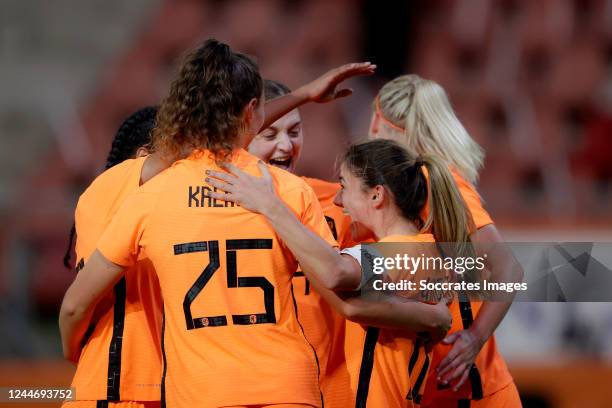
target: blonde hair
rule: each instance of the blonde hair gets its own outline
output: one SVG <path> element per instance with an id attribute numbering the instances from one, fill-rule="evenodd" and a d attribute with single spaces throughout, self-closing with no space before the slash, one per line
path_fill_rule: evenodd
<path id="1" fill-rule="evenodd" d="M 422 230 L 426 231 L 431 230 L 438 241 L 457 244 L 465 248 L 463 244 L 470 242 L 470 234 L 474 227 L 471 215 L 444 160 L 434 155 L 425 155 L 420 157 L 429 175 L 429 196 L 431 204 L 429 213 Z M 464 252 L 463 249 L 456 252 Z"/>
<path id="2" fill-rule="evenodd" d="M 434 155 L 424 155 L 421 159 L 429 174 L 429 196 L 431 204 L 429 214 L 421 231 L 427 231 L 431 230 L 438 244 L 438 249 L 442 251 L 445 256 L 475 258 L 476 254 L 470 238 L 471 231 L 475 230 L 473 219 L 449 169 L 445 161 Z M 460 275 L 456 275 L 452 277 L 468 282 L 475 283 L 480 281 L 480 272 L 474 268 Z M 474 295 L 483 294 L 479 290 Z"/>
<path id="3" fill-rule="evenodd" d="M 455 114 L 443 88 L 434 81 L 424 79 L 416 75 L 404 75 L 394 79 L 383 86 L 379 92 L 375 102 L 375 108 L 380 116 L 392 125 L 395 130 L 404 132 L 405 138 L 400 141 L 406 148 L 420 155 L 434 154 L 442 158 L 448 164 L 460 172 L 463 177 L 473 184 L 477 184 L 479 172 L 483 165 L 484 157 L 484 151 L 470 136 Z"/>

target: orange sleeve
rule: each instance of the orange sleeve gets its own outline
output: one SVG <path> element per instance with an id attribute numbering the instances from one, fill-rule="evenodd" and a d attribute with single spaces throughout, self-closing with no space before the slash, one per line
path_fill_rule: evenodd
<path id="1" fill-rule="evenodd" d="M 493 221 L 488 213 L 484 208 L 479 194 L 472 185 L 461 177 L 454 176 L 460 192 L 473 218 L 474 223 L 477 229 L 479 229 L 485 226 L 493 223 Z"/>
<path id="2" fill-rule="evenodd" d="M 334 238 L 325 217 L 321 206 L 314 192 L 310 186 L 305 185 L 302 196 L 303 204 L 305 209 L 300 218 L 301 222 L 310 229 L 331 245 L 338 248 L 338 244 Z"/>
<path id="3" fill-rule="evenodd" d="M 137 191 L 127 196 L 124 203 L 121 206 L 102 235 L 97 244 L 97 249 L 109 260 L 117 265 L 126 266 L 131 266 L 135 264 L 140 251 L 141 241 L 147 224 L 156 201 L 151 195 L 143 192 Z"/>
<path id="4" fill-rule="evenodd" d="M 81 259 L 87 260 L 96 247 L 97 240 L 103 230 L 101 225 L 95 223 L 94 221 L 87 219 L 80 209 L 80 203 L 78 203 L 75 212 L 75 228 L 76 234 L 75 247 L 75 251 L 77 262 Z"/>

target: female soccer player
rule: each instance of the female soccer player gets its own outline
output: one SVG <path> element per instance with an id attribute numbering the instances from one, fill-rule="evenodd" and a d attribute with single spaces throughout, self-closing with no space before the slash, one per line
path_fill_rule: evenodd
<path id="1" fill-rule="evenodd" d="M 155 117 L 157 113 L 157 107 L 150 106 L 141 109 L 129 116 L 120 126 L 113 140 L 111 148 L 105 166 L 106 170 L 128 159 L 145 156 L 149 153 L 146 147 L 150 142 L 150 135 L 155 123 Z M 64 266 L 69 269 L 73 268 L 71 260 L 71 255 L 74 239 L 76 236 L 76 226 L 73 225 L 69 237 L 68 247 L 64 257 Z"/>
<path id="2" fill-rule="evenodd" d="M 64 403 L 64 408 L 75 408 L 119 406 L 136 408 L 159 407 L 159 392 L 161 373 L 161 353 L 160 342 L 162 305 L 157 278 L 145 262 L 140 262 L 113 287 L 113 293 L 98 304 L 92 324 L 82 342 L 82 347 L 71 359 L 79 362 L 71 385 L 76 391 L 77 401 Z M 78 261 L 77 272 L 95 250 L 98 239 L 127 194 L 138 188 L 152 129 L 154 128 L 157 107 L 146 107 L 136 112 L 124 121 L 113 140 L 112 147 L 107 159 L 106 171 L 94 181 L 80 197 L 75 213 L 75 225 L 71 238 L 77 233 L 76 252 Z"/>
<path id="3" fill-rule="evenodd" d="M 311 290 L 310 283 L 300 269 L 293 280 L 293 289 L 298 311 L 298 319 L 304 330 L 306 337 L 316 351 L 319 362 L 321 387 L 326 406 L 330 406 L 327 401 L 333 396 L 332 384 L 328 381 L 327 371 L 335 372 L 339 367 L 344 365 L 344 318 L 338 313 L 315 291 Z M 249 144 L 248 151 L 265 162 L 293 173 L 300 157 L 304 139 L 302 121 L 299 110 L 294 109 L 260 132 Z M 342 208 L 334 204 L 334 199 L 341 185 L 333 183 L 313 178 L 301 177 L 313 190 L 322 207 L 325 218 L 335 239 L 341 248 L 354 245 L 350 231 L 350 217 L 343 213 Z M 267 101 L 290 94 L 291 90 L 283 84 L 272 80 L 264 80 L 264 93 Z"/>
<path id="4" fill-rule="evenodd" d="M 171 406 L 320 406 L 316 360 L 297 323 L 290 292 L 290 280 L 296 265 L 295 260 L 263 218 L 237 206 L 224 204 L 205 195 L 212 188 L 203 181 L 204 170 L 218 168 L 216 164 L 225 159 L 248 172 L 256 171 L 256 159 L 243 150 L 263 124 L 262 82 L 256 64 L 247 56 L 233 52 L 224 44 L 210 39 L 188 56 L 161 107 L 152 143 L 157 155 L 168 162 L 185 157 L 129 195 L 98 242 L 98 247 L 66 293 L 60 314 L 60 326 L 66 356 L 76 353 L 96 301 L 120 278 L 127 268 L 146 258 L 156 270 L 164 300 L 164 322 L 162 332 L 162 355 L 164 364 L 161 388 L 162 401 Z M 283 198 L 304 223 L 335 246 L 315 197 L 300 179 L 278 170 L 272 170 L 273 177 Z M 294 95 L 295 100 L 332 99 L 348 92 L 335 90 L 335 84 L 327 78 L 313 94 L 315 86 Z M 371 71 L 368 63 L 341 72 Z"/>
<path id="5" fill-rule="evenodd" d="M 264 164 L 260 164 L 263 178 L 253 177 L 232 165 L 226 166 L 231 174 L 211 170 L 209 183 L 226 193 L 210 191 L 209 197 L 235 202 L 265 216 L 297 258 L 306 275 L 310 278 L 317 291 L 345 317 L 360 324 L 348 323 L 346 329 L 347 344 L 346 357 L 347 384 L 337 383 L 336 387 L 345 391 L 344 395 L 336 393 L 334 400 L 326 402 L 330 406 L 409 407 L 419 403 L 429 362 L 425 346 L 426 340 L 416 334 L 429 324 L 441 324 L 446 308 L 417 302 L 403 302 L 394 297 L 373 301 L 353 297 L 342 299 L 330 291 L 350 291 L 360 288 L 362 272 L 357 248 L 352 248 L 342 255 L 302 225 L 297 217 L 274 193 L 273 179 Z M 469 218 L 461 198 L 444 163 L 432 157 L 417 158 L 392 141 L 378 140 L 352 146 L 344 156 L 341 166 L 342 189 L 337 200 L 350 215 L 353 221 L 370 231 L 379 242 L 435 243 L 434 238 L 446 242 L 464 242 L 468 240 Z M 421 166 L 427 167 L 431 179 L 430 198 L 432 211 L 426 223 L 422 222 L 421 215 L 428 198 L 428 185 Z M 419 232 L 426 225 L 431 225 L 434 235 Z M 362 324 L 392 329 L 364 328 Z"/>
<path id="6" fill-rule="evenodd" d="M 491 271 L 491 279 L 506 282 L 521 282 L 522 271 L 510 253 L 504 250 L 503 241 L 489 215 L 483 207 L 475 187 L 485 154 L 478 144 L 471 138 L 454 113 L 444 90 L 435 82 L 423 79 L 415 75 L 403 75 L 384 85 L 375 99 L 369 134 L 371 138 L 383 138 L 395 140 L 415 154 L 435 154 L 444 159 L 451 170 L 456 183 L 471 214 L 476 228 L 469 237 L 478 253 L 488 253 L 488 265 Z M 442 342 L 453 348 L 441 344 L 434 348 L 432 365 L 422 407 L 491 407 L 495 406 L 514 407 L 520 406 L 518 393 L 504 361 L 497 350 L 493 333 L 505 315 L 512 299 L 511 295 L 506 302 L 470 302 L 455 303 L 450 307 L 453 314 L 453 325 L 450 335 Z"/>

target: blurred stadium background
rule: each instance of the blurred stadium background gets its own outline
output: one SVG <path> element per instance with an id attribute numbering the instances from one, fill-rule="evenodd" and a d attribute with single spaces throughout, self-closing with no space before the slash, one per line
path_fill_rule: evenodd
<path id="1" fill-rule="evenodd" d="M 306 141 L 299 172 L 306 175 L 332 179 L 334 159 L 347 143 L 365 137 L 374 94 L 387 79 L 410 71 L 438 81 L 446 89 L 459 116 L 473 137 L 486 149 L 486 165 L 478 187 L 506 239 L 516 241 L 612 241 L 612 0 L 434 0 L 430 1 L 292 0 L 129 0 L 34 1 L 0 0 L 0 309 L 0 385 L 67 385 L 73 368 L 61 361 L 57 314 L 62 296 L 74 274 L 61 266 L 77 197 L 102 167 L 116 128 L 127 115 L 143 105 L 157 104 L 166 91 L 177 60 L 184 51 L 207 37 L 215 37 L 257 57 L 264 76 L 296 86 L 339 64 L 366 59 L 379 65 L 376 77 L 352 81 L 355 96 L 335 104 L 306 106 L 302 110 Z M 612 407 L 612 307 L 608 304 L 515 304 L 496 334 L 528 407 Z"/>

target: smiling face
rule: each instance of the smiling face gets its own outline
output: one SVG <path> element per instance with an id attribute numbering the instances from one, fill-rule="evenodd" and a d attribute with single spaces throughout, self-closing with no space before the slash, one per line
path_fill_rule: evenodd
<path id="1" fill-rule="evenodd" d="M 340 171 L 340 180 L 341 188 L 334 201 L 336 205 L 343 207 L 344 213 L 349 215 L 352 221 L 351 228 L 352 238 L 356 241 L 371 237 L 373 233 L 374 227 L 373 223 L 375 206 L 372 198 L 376 194 L 375 188 L 364 187 L 362 181 L 348 170 L 346 166 L 342 165 Z"/>
<path id="2" fill-rule="evenodd" d="M 270 126 L 258 134 L 251 142 L 248 147 L 249 152 L 270 164 L 293 173 L 300 156 L 303 143 L 302 125 L 299 111 L 295 109 L 279 119 Z"/>

